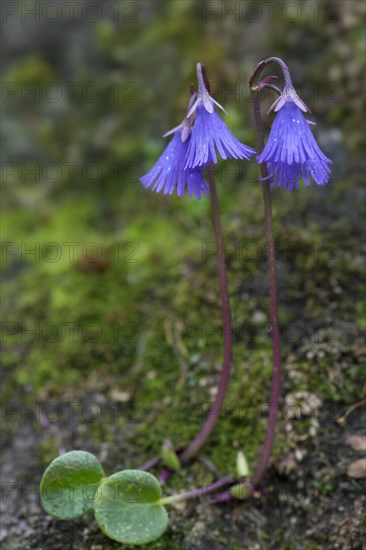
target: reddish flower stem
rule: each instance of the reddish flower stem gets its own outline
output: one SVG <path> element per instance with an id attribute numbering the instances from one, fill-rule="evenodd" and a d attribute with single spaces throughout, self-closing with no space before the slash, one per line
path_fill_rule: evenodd
<path id="1" fill-rule="evenodd" d="M 259 464 L 254 474 L 251 478 L 251 483 L 254 487 L 260 481 L 264 474 L 273 448 L 279 405 L 281 386 L 281 349 L 279 319 L 278 314 L 277 291 L 276 262 L 272 215 L 270 187 L 268 181 L 268 172 L 266 164 L 261 164 L 260 168 L 261 172 L 265 217 L 269 278 L 269 303 L 271 332 L 273 352 L 273 366 L 271 392 L 268 416 L 268 420 L 266 436 Z M 269 58 L 262 66 L 260 70 L 258 70 L 259 65 L 250 80 L 250 85 L 253 102 L 254 115 L 256 134 L 258 146 L 258 154 L 260 154 L 264 148 L 264 134 L 262 121 L 260 111 L 259 94 L 253 85 L 254 77 L 258 78 L 261 71 L 266 65 L 270 61 L 278 62 L 278 58 Z"/>
<path id="2" fill-rule="evenodd" d="M 271 63 L 277 63 L 281 68 L 284 78 L 284 88 L 292 87 L 292 81 L 289 70 L 287 66 L 281 58 L 275 57 L 271 57 L 262 61 L 258 64 L 249 81 L 249 86 L 252 92 L 253 84 L 259 77 L 260 73 L 262 72 L 265 67 Z"/>
<path id="3" fill-rule="evenodd" d="M 230 372 L 233 359 L 233 343 L 232 320 L 224 251 L 224 243 L 221 225 L 217 193 L 214 170 L 214 165 L 208 166 L 208 176 L 210 191 L 212 220 L 214 229 L 217 251 L 217 259 L 222 307 L 224 339 L 224 360 L 215 401 L 208 414 L 208 416 L 199 433 L 193 441 L 178 455 L 182 464 L 187 462 L 199 451 L 206 441 L 214 427 L 220 415 L 224 401 L 230 376 Z M 159 481 L 162 485 L 168 480 L 173 473 L 169 468 L 164 468 L 159 476 Z"/>
<path id="4" fill-rule="evenodd" d="M 140 468 L 139 466 L 139 470 L 146 471 L 147 471 L 153 468 L 157 465 L 158 465 L 161 460 L 161 458 L 159 457 L 155 457 L 144 463 Z"/>
<path id="5" fill-rule="evenodd" d="M 211 493 L 217 490 L 232 484 L 235 480 L 234 476 L 229 475 L 224 477 L 219 480 L 214 482 L 209 485 L 194 489 L 188 492 L 170 496 L 171 497 L 164 497 L 159 501 L 163 504 L 167 504 L 189 499 L 194 498 L 201 497 Z"/>
<path id="6" fill-rule="evenodd" d="M 233 345 L 232 320 L 229 296 L 224 250 L 224 244 L 220 219 L 216 185 L 213 165 L 208 166 L 208 177 L 210 190 L 211 202 L 212 220 L 214 228 L 217 250 L 217 258 L 222 306 L 224 339 L 224 358 L 222 370 L 215 401 L 201 430 L 194 440 L 183 450 L 179 457 L 182 463 L 189 461 L 200 449 L 208 438 L 218 419 L 222 409 L 229 380 L 231 367 L 233 359 Z"/>
<path id="7" fill-rule="evenodd" d="M 261 172 L 264 206 L 269 276 L 269 303 L 273 358 L 273 368 L 270 400 L 266 435 L 259 463 L 250 481 L 246 483 L 248 490 L 248 496 L 253 494 L 255 487 L 261 480 L 265 472 L 273 449 L 277 420 L 281 388 L 281 347 L 277 297 L 276 261 L 272 214 L 270 187 L 268 181 L 268 172 L 266 164 L 261 164 Z M 291 83 L 291 81 L 287 67 L 280 58 L 269 58 L 258 65 L 249 82 L 253 103 L 255 125 L 259 155 L 264 148 L 264 131 L 260 112 L 259 89 L 253 84 L 267 65 L 272 62 L 279 63 L 284 73 L 285 79 L 285 85 Z M 235 499 L 228 490 L 224 492 L 213 497 L 212 502 L 223 502 Z"/>

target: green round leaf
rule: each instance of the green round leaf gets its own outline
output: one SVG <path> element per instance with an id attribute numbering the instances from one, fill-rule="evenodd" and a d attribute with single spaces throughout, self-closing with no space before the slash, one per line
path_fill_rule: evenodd
<path id="1" fill-rule="evenodd" d="M 125 470 L 114 474 L 103 481 L 95 496 L 94 509 L 97 522 L 103 531 L 111 538 L 119 542 L 138 545 L 147 543 L 158 539 L 166 529 L 168 524 L 168 516 L 164 506 L 160 504 L 161 490 L 160 484 L 154 476 L 147 472 L 136 470 Z"/>
<path id="2" fill-rule="evenodd" d="M 42 505 L 46 512 L 59 519 L 73 519 L 87 512 L 93 511 L 94 507 L 94 495 L 104 475 L 102 467 L 94 455 L 84 451 L 72 451 L 62 455 L 54 460 L 48 467 L 43 475 L 40 486 L 40 492 Z"/>

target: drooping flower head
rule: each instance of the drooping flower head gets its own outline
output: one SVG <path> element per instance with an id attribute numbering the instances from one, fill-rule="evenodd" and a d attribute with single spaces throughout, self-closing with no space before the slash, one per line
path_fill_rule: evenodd
<path id="1" fill-rule="evenodd" d="M 224 159 L 232 158 L 239 159 L 249 159 L 255 152 L 255 150 L 241 143 L 230 131 L 216 111 L 215 104 L 226 113 L 225 109 L 215 100 L 210 96 L 203 76 L 202 65 L 198 62 L 197 67 L 198 90 L 197 97 L 187 114 L 187 118 L 195 117 L 192 129 L 192 134 L 188 148 L 185 168 L 190 169 L 206 166 L 211 163 L 216 164 L 218 161 L 216 151 Z"/>
<path id="2" fill-rule="evenodd" d="M 162 192 L 167 195 L 171 195 L 175 190 L 178 196 L 183 196 L 186 190 L 189 196 L 194 195 L 197 199 L 201 199 L 201 193 L 207 196 L 209 188 L 203 176 L 202 169 L 184 170 L 186 155 L 191 137 L 191 121 L 186 117 L 181 124 L 164 135 L 165 137 L 173 133 L 174 135 L 166 148 L 156 163 L 140 180 L 144 187 L 156 192 Z M 196 98 L 193 95 L 190 103 Z"/>
<path id="3" fill-rule="evenodd" d="M 156 192 L 162 192 L 167 195 L 171 195 L 175 190 L 178 196 L 183 196 L 186 190 L 189 196 L 194 195 L 197 199 L 201 199 L 201 193 L 208 195 L 208 186 L 203 176 L 201 169 L 190 170 L 186 171 L 184 167 L 186 155 L 189 144 L 189 137 L 183 141 L 183 131 L 180 127 L 156 163 L 149 172 L 140 178 L 140 180 L 144 187 Z"/>
<path id="4" fill-rule="evenodd" d="M 307 186 L 312 178 L 317 185 L 323 185 L 328 182 L 330 174 L 329 164 L 333 162 L 324 155 L 317 144 L 309 125 L 311 124 L 305 117 L 303 113 L 310 112 L 308 108 L 295 92 L 289 74 L 285 69 L 285 86 L 282 93 L 269 110 L 269 114 L 273 109 L 277 114 L 272 126 L 266 146 L 258 157 L 258 162 L 267 164 L 271 186 L 276 186 L 290 191 L 294 188 L 298 189 L 300 177 Z"/>
<path id="5" fill-rule="evenodd" d="M 174 136 L 154 166 L 140 180 L 144 187 L 156 192 L 172 194 L 175 190 L 180 197 L 187 191 L 189 196 L 193 195 L 199 199 L 203 193 L 207 196 L 209 188 L 203 176 L 202 170 L 212 163 L 217 163 L 217 152 L 223 158 L 247 159 L 254 154 L 255 150 L 241 143 L 236 139 L 216 112 L 215 105 L 225 111 L 223 107 L 210 96 L 204 80 L 202 65 L 198 63 L 197 67 L 198 83 L 198 93 L 192 93 L 185 118 L 182 123 L 165 134 L 164 138 L 174 133 Z"/>

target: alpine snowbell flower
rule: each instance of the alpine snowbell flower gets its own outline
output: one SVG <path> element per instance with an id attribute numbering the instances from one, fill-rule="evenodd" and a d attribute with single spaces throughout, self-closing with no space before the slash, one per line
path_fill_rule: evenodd
<path id="1" fill-rule="evenodd" d="M 319 186 L 328 183 L 330 172 L 329 164 L 333 162 L 324 155 L 317 144 L 310 128 L 310 124 L 303 114 L 310 111 L 294 90 L 289 74 L 285 74 L 286 83 L 282 93 L 269 110 L 268 113 L 274 110 L 277 114 L 272 126 L 266 146 L 258 157 L 258 162 L 267 164 L 271 187 L 275 186 L 292 191 L 294 187 L 298 190 L 300 176 L 306 185 L 310 184 L 311 177 Z"/>
<path id="2" fill-rule="evenodd" d="M 203 176 L 201 169 L 188 170 L 184 170 L 185 159 L 191 136 L 190 125 L 189 121 L 185 119 L 180 126 L 164 135 L 166 136 L 174 132 L 174 136 L 156 163 L 140 180 L 144 187 L 156 192 L 162 192 L 167 195 L 171 195 L 176 190 L 178 196 L 183 196 L 186 190 L 189 196 L 194 195 L 197 199 L 201 199 L 201 193 L 208 195 L 208 186 Z"/>
<path id="3" fill-rule="evenodd" d="M 203 176 L 202 170 L 210 164 L 217 163 L 216 149 L 222 158 L 248 159 L 255 154 L 255 150 L 239 142 L 227 127 L 215 110 L 215 104 L 226 113 L 225 109 L 211 97 L 205 83 L 202 65 L 198 62 L 197 66 L 198 84 L 198 93 L 193 93 L 189 103 L 186 116 L 182 123 L 165 134 L 164 138 L 174 133 L 174 136 L 154 166 L 140 180 L 144 187 L 153 191 L 171 195 L 175 190 L 180 197 L 187 191 L 189 196 L 194 195 L 197 199 L 201 198 L 201 194 L 207 195 L 210 189 Z"/>
<path id="4" fill-rule="evenodd" d="M 187 118 L 194 120 L 191 138 L 189 143 L 185 165 L 185 169 L 192 169 L 206 166 L 212 163 L 217 164 L 217 159 L 216 150 L 223 159 L 231 158 L 240 159 L 249 159 L 255 152 L 255 150 L 241 143 L 230 131 L 216 111 L 215 104 L 226 113 L 225 109 L 210 96 L 205 83 L 202 69 L 202 65 L 198 62 L 197 67 L 198 89 L 197 97 L 192 106 L 188 111 Z"/>

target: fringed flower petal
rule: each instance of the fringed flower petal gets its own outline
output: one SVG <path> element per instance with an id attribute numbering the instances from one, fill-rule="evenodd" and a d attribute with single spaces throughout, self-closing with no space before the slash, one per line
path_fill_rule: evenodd
<path id="1" fill-rule="evenodd" d="M 268 140 L 264 149 L 258 157 L 258 162 L 267 164 L 271 186 L 277 186 L 290 191 L 294 188 L 298 189 L 301 177 L 308 186 L 311 178 L 317 185 L 323 185 L 328 182 L 331 170 L 328 165 L 333 162 L 324 155 L 317 144 L 307 121 L 299 107 L 292 101 L 287 101 L 279 111 L 273 123 Z"/>
<path id="2" fill-rule="evenodd" d="M 209 188 L 203 176 L 201 169 L 189 170 L 184 170 L 185 159 L 190 140 L 190 137 L 182 142 L 182 130 L 180 129 L 176 133 L 156 163 L 140 180 L 143 186 L 157 192 L 162 192 L 166 195 L 172 195 L 175 190 L 178 196 L 183 196 L 186 190 L 189 195 L 201 199 L 201 194 L 208 195 Z"/>
<path id="3" fill-rule="evenodd" d="M 191 138 L 187 152 L 187 156 L 185 164 L 185 169 L 192 169 L 207 166 L 210 162 L 217 164 L 217 151 L 222 158 L 249 159 L 255 152 L 255 150 L 241 143 L 230 131 L 224 122 L 214 109 L 210 114 L 201 103 L 196 110 L 196 117 L 192 132 Z"/>

